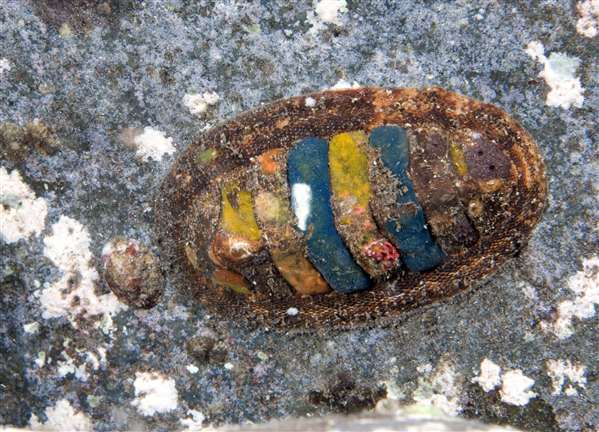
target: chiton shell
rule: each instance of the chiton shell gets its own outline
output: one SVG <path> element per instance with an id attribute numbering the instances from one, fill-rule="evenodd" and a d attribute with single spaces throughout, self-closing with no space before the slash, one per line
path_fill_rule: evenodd
<path id="1" fill-rule="evenodd" d="M 546 198 L 546 182 L 541 154 L 530 135 L 505 112 L 496 107 L 439 88 L 413 89 L 364 88 L 324 92 L 281 100 L 244 114 L 204 133 L 182 154 L 161 186 L 156 202 L 157 229 L 164 256 L 190 295 L 221 316 L 288 327 L 346 326 L 388 318 L 450 296 L 488 275 L 523 247 L 542 213 Z"/>

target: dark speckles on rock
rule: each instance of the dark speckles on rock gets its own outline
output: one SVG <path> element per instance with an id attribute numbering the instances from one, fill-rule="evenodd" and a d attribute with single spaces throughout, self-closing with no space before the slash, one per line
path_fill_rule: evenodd
<path id="1" fill-rule="evenodd" d="M 0 339 L 0 350 L 2 354 L 0 364 L 0 425 L 10 424 L 21 426 L 27 425 L 21 420 L 30 414 L 24 397 L 19 395 L 26 393 L 28 386 L 26 376 L 26 363 L 19 349 L 23 340 L 21 326 L 17 323 L 9 320 L 1 326 Z M 27 301 L 25 293 L 26 289 L 18 274 L 23 269 L 18 269 L 14 274 L 10 275 L 3 268 L 4 272 L 0 272 L 0 311 L 19 311 Z"/>
<path id="2" fill-rule="evenodd" d="M 104 278 L 107 284 L 116 296 L 123 302 L 135 308 L 148 309 L 156 305 L 164 291 L 164 278 L 160 271 L 158 259 L 147 247 L 139 244 L 137 240 L 118 238 L 113 240 L 106 246 L 102 257 L 104 265 Z"/>
<path id="3" fill-rule="evenodd" d="M 345 372 L 340 372 L 321 390 L 310 391 L 308 395 L 308 399 L 311 404 L 318 406 L 324 406 L 333 411 L 347 414 L 373 408 L 379 400 L 384 399 L 387 395 L 387 391 L 385 387 L 374 387 L 358 386 L 349 373 Z"/>
<path id="4" fill-rule="evenodd" d="M 521 407 L 508 404 L 501 402 L 500 392 L 496 390 L 489 392 L 485 392 L 479 385 L 468 385 L 467 390 L 469 400 L 477 402 L 474 404 L 469 404 L 465 405 L 462 412 L 462 416 L 475 419 L 483 416 L 493 422 L 501 422 L 501 419 L 509 417 L 511 419 L 510 425 L 529 431 L 556 432 L 561 430 L 558 423 L 557 414 L 552 406 L 540 398 L 535 398 L 525 406 Z"/>
<path id="5" fill-rule="evenodd" d="M 37 0 L 32 2 L 36 13 L 45 23 L 64 34 L 65 29 L 69 28 L 68 32 L 70 36 L 70 29 L 73 29 L 75 33 L 80 34 L 90 33 L 97 26 L 105 26 L 109 24 L 118 24 L 118 19 L 113 18 L 135 8 L 139 7 L 142 3 L 132 0 L 112 0 L 108 1 L 88 0 Z"/>
<path id="6" fill-rule="evenodd" d="M 52 155 L 59 149 L 60 143 L 52 129 L 42 122 L 36 119 L 28 123 L 21 127 L 13 123 L 8 122 L 0 124 L 0 156 L 1 158 L 19 162 L 25 159 L 33 153 L 38 153 L 44 155 Z"/>
<path id="7" fill-rule="evenodd" d="M 195 336 L 188 341 L 186 347 L 188 355 L 197 361 L 201 364 L 206 364 L 211 362 L 218 363 L 222 363 L 226 361 L 227 357 L 227 352 L 225 344 L 217 338 L 219 337 L 211 331 L 205 331 L 199 335 Z"/>

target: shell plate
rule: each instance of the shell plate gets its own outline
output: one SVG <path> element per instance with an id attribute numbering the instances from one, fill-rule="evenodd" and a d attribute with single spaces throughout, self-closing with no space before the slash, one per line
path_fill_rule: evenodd
<path id="1" fill-rule="evenodd" d="M 213 312 L 225 317 L 285 327 L 344 327 L 389 317 L 449 297 L 487 276 L 524 246 L 544 209 L 547 187 L 541 155 L 531 136 L 505 112 L 497 108 L 439 88 L 417 89 L 364 88 L 324 92 L 281 100 L 243 114 L 204 133 L 178 158 L 155 199 L 157 232 L 163 252 L 179 285 Z M 404 160 L 398 155 L 397 148 L 403 149 Z"/>

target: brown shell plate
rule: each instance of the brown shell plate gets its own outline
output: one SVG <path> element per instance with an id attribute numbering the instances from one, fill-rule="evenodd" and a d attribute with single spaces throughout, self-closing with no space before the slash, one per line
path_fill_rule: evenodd
<path id="1" fill-rule="evenodd" d="M 241 115 L 210 130 L 194 141 L 178 159 L 159 190 L 156 200 L 156 222 L 163 262 L 167 261 L 178 285 L 211 312 L 233 320 L 245 320 L 270 326 L 315 328 L 320 326 L 343 327 L 388 318 L 451 296 L 492 273 L 525 245 L 544 208 L 547 189 L 542 158 L 531 136 L 513 119 L 501 109 L 440 88 L 416 89 L 361 88 L 323 92 L 280 100 Z M 285 157 L 298 141 L 310 136 L 328 140 L 341 133 L 357 131 L 366 134 L 383 125 L 397 125 L 405 130 L 413 146 L 408 173 L 433 234 L 447 256 L 443 262 L 428 271 L 411 271 L 402 266 L 382 276 L 376 276 L 370 289 L 349 294 L 324 289 L 325 293 L 302 294 L 293 289 L 273 264 L 267 239 L 260 240 L 244 251 L 244 257 L 215 258 L 214 247 L 221 247 L 222 191 L 226 184 L 235 184 L 255 195 L 256 189 L 282 188 L 261 177 L 258 161 L 281 154 Z M 380 178 L 373 187 L 376 197 L 397 186 Z M 304 251 L 305 246 L 301 235 L 290 234 L 291 247 Z M 374 212 L 383 212 L 385 206 L 378 201 L 370 204 Z M 216 283 L 223 271 L 231 284 Z M 452 143 L 466 143 L 457 154 Z M 240 286 L 235 287 L 235 275 L 239 276 Z"/>

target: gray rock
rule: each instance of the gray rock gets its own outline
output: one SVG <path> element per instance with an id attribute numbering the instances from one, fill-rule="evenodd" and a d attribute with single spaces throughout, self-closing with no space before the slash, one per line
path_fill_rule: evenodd
<path id="1" fill-rule="evenodd" d="M 31 423 L 60 426 L 60 415 L 100 431 L 126 429 L 170 430 L 182 428 L 201 413 L 206 424 L 253 422 L 343 411 L 361 395 L 385 393 L 386 398 L 434 405 L 452 414 L 536 431 L 594 430 L 599 427 L 599 341 L 597 303 L 599 159 L 596 126 L 599 106 L 598 39 L 578 34 L 576 2 L 553 0 L 541 2 L 348 2 L 347 11 L 338 11 L 336 23 L 323 22 L 312 2 L 297 4 L 284 1 L 105 1 L 8 0 L 0 2 L 0 122 L 23 126 L 37 118 L 53 131 L 61 145 L 56 152 L 32 152 L 24 158 L 0 159 L 0 170 L 17 171 L 34 195 L 48 204 L 44 230 L 12 243 L 0 243 L 0 424 L 24 427 Z M 495 104 L 512 114 L 533 134 L 545 156 L 551 202 L 528 247 L 495 276 L 453 299 L 408 315 L 389 326 L 312 334 L 282 334 L 267 328 L 252 330 L 236 325 L 235 319 L 210 316 L 169 281 L 159 305 L 148 311 L 124 309 L 99 278 L 101 250 L 113 236 L 134 238 L 156 250 L 151 205 L 155 190 L 175 158 L 204 129 L 267 101 L 330 87 L 342 79 L 364 85 L 419 87 L 437 85 Z M 217 333 L 227 359 L 199 365 L 186 349 L 188 340 L 209 330 Z M 568 107 L 547 105 L 550 89 L 568 79 L 580 78 L 584 99 Z M 539 77 L 545 58 L 534 59 L 525 51 L 532 41 L 542 42 L 547 59 L 562 64 L 561 74 Z M 340 376 L 350 377 L 351 387 L 344 387 L 342 403 L 314 403 L 313 392 L 330 395 Z M 481 362 L 486 359 L 501 367 L 497 377 L 480 375 Z M 184 95 L 216 92 L 220 100 L 191 98 Z M 15 184 L 1 186 L 0 195 L 14 192 Z M 39 216 L 30 212 L 24 224 Z"/>

